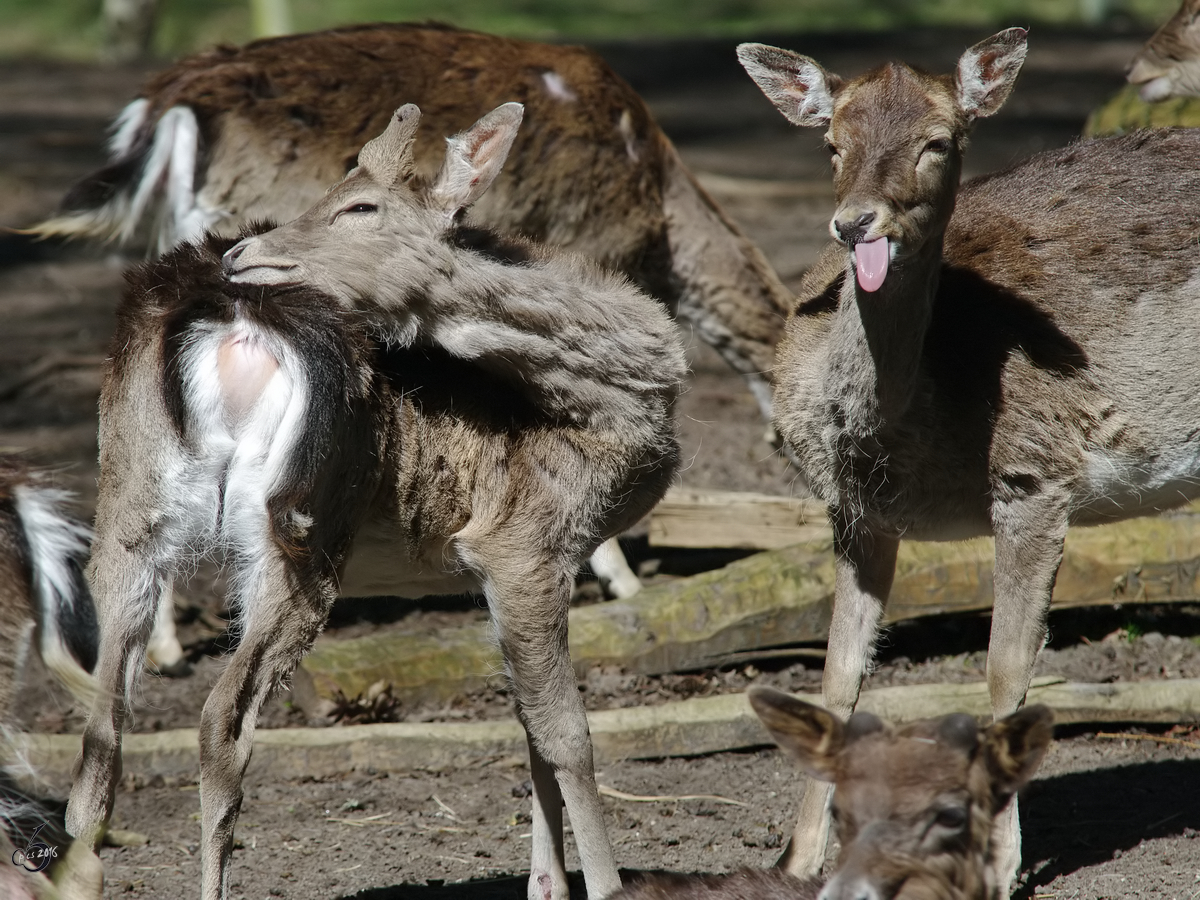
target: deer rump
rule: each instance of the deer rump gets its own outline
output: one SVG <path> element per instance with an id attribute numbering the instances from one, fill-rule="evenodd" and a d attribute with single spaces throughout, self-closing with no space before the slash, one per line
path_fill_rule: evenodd
<path id="1" fill-rule="evenodd" d="M 221 273 L 220 258 L 236 240 L 209 236 L 202 245 L 187 245 L 130 273 L 101 410 L 102 458 L 122 461 L 103 476 L 123 482 L 117 531 L 142 532 L 147 553 L 162 574 L 185 572 L 191 558 L 219 553 L 252 584 L 255 557 L 274 545 L 298 580 L 296 594 L 316 597 L 341 575 L 361 528 L 365 545 L 385 544 L 392 560 L 363 574 L 351 568 L 340 583 L 371 586 L 379 593 L 413 597 L 479 588 L 479 575 L 445 554 L 447 542 L 471 517 L 471 474 L 460 464 L 464 457 L 494 463 L 526 452 L 525 443 L 555 432 L 583 431 L 554 421 L 513 386 L 433 346 L 388 347 L 374 340 L 365 318 L 317 290 L 300 285 L 268 288 L 228 282 Z M 562 460 L 549 479 L 580 479 L 591 489 L 568 514 L 587 521 L 578 530 L 594 528 L 598 510 L 619 511 L 622 483 L 600 492 L 579 451 L 566 447 L 578 465 Z M 553 461 L 557 444 L 542 444 L 543 456 Z M 230 590 L 230 597 L 254 602 L 246 591 Z"/>

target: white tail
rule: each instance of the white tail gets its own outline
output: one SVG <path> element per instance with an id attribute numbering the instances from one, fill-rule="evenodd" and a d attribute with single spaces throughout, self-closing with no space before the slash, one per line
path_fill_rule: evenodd
<path id="1" fill-rule="evenodd" d="M 620 886 L 593 779 L 590 738 L 567 648 L 566 618 L 574 572 L 599 542 L 641 517 L 663 494 L 678 462 L 671 410 L 685 372 L 682 350 L 668 316 L 626 282 L 587 263 L 463 225 L 457 211 L 489 187 L 521 118 L 519 105 L 501 107 L 449 143 L 441 175 L 431 181 L 412 177 L 411 148 L 419 111 L 406 106 L 360 156 L 360 165 L 312 211 L 284 228 L 232 242 L 214 238 L 144 266 L 131 282 L 101 399 L 101 480 L 91 578 L 104 616 L 98 678 L 108 692 L 92 709 L 68 814 L 72 834 L 95 842 L 111 813 L 127 690 L 137 673 L 165 583 L 186 571 L 197 554 L 224 557 L 240 642 L 204 708 L 201 721 L 202 893 L 207 900 L 225 896 L 233 833 L 257 712 L 316 640 L 340 585 L 368 570 L 384 594 L 410 596 L 478 589 L 487 597 L 529 742 L 535 790 L 530 897 L 566 898 L 561 826 L 563 804 L 572 820 L 590 896 L 604 896 Z"/>
<path id="2" fill-rule="evenodd" d="M 45 664 L 82 704 L 91 703 L 97 687 L 90 673 L 96 655 L 95 609 L 82 574 L 92 532 L 66 512 L 71 500 L 69 493 L 55 488 L 48 477 L 11 455 L 0 455 L 0 567 L 4 583 L 0 590 L 0 634 L 0 722 L 6 717 L 18 688 L 33 633 L 37 633 L 36 649 Z"/>
<path id="3" fill-rule="evenodd" d="M 62 826 L 62 805 L 45 799 L 49 792 L 37 782 L 37 769 L 15 754 L 10 738 L 12 714 L 21 694 L 22 675 L 30 650 L 38 653 L 47 669 L 62 682 L 82 706 L 98 697 L 97 685 L 90 672 L 95 660 L 98 641 L 95 607 L 82 574 L 91 534 L 88 528 L 68 513 L 71 495 L 53 486 L 52 478 L 12 454 L 0 454 L 0 781 L 0 896 L 19 900 L 90 900 L 99 895 L 102 884 L 101 864 L 86 847 L 73 848 Z M 54 863 L 55 882 L 49 879 L 49 864 Z M 26 859 L 18 852 L 28 849 L 33 859 Z"/>

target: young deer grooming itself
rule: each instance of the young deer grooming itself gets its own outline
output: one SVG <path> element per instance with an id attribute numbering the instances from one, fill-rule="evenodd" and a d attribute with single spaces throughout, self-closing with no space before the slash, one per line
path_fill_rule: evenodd
<path id="1" fill-rule="evenodd" d="M 92 532 L 64 510 L 70 495 L 54 486 L 51 479 L 13 454 L 0 453 L 0 776 L 0 895 L 7 900 L 71 900 L 93 896 L 103 884 L 100 864 L 85 846 L 71 847 L 63 829 L 60 805 L 44 799 L 40 785 L 28 786 L 30 769 L 8 745 L 16 702 L 20 695 L 23 671 L 31 649 L 82 705 L 92 702 L 97 687 L 89 671 L 95 663 L 98 640 L 95 608 L 82 573 Z M 32 860 L 13 854 L 28 848 L 45 851 Z M 49 862 L 53 861 L 54 881 L 50 879 Z"/>
<path id="2" fill-rule="evenodd" d="M 991 533 L 995 538 L 995 597 L 987 674 L 993 714 L 999 719 L 1021 706 L 1045 632 L 1045 619 L 1068 524 L 1091 524 L 1161 511 L 1200 495 L 1200 366 L 1196 365 L 1200 311 L 1200 211 L 1176 199 L 1200 191 L 1200 136 L 1191 130 L 1144 132 L 1041 154 L 1018 167 L 965 185 L 955 204 L 963 148 L 971 120 L 996 111 L 1011 89 L 1025 53 L 1025 31 L 1012 28 L 966 51 L 954 77 L 933 77 L 893 63 L 846 82 L 805 57 L 756 44 L 740 47 L 742 62 L 770 99 L 796 124 L 826 127 L 838 206 L 830 225 L 836 240 L 807 278 L 779 349 L 775 420 L 810 488 L 828 504 L 837 560 L 835 603 L 823 684 L 824 702 L 839 716 L 853 710 L 873 649 L 901 538 L 944 540 Z M 825 847 L 827 791 L 809 790 L 785 862 L 792 872 L 819 869 Z M 997 883 L 1003 893 L 1020 864 L 1015 802 L 996 848 Z"/>
<path id="3" fill-rule="evenodd" d="M 720 876 L 653 876 L 620 891 L 613 900 L 670 900 L 683 897 L 712 900 L 996 900 L 996 885 L 988 880 L 993 824 L 1008 802 L 1036 771 L 1052 737 L 1052 715 L 1045 706 L 1029 706 L 981 730 L 967 714 L 956 714 L 895 727 L 868 713 L 854 713 L 845 724 L 830 712 L 779 691 L 759 687 L 748 694 L 753 707 L 780 746 L 797 758 L 808 775 L 832 784 L 832 806 L 841 847 L 835 870 L 823 888 L 816 879 L 800 879 L 783 870 L 746 871 Z"/>
<path id="4" fill-rule="evenodd" d="M 1179 9 L 1147 42 L 1127 67 L 1127 80 L 1138 87 L 1143 100 L 1150 102 L 1176 97 L 1189 97 L 1200 96 L 1200 0 L 1183 0 Z"/>
<path id="5" fill-rule="evenodd" d="M 127 687 L 136 676 L 163 584 L 202 554 L 223 553 L 240 640 L 201 717 L 202 896 L 226 897 L 234 827 L 259 708 L 311 647 L 338 592 L 369 576 L 381 593 L 406 597 L 479 589 L 487 598 L 530 749 L 534 803 L 530 899 L 566 898 L 562 824 L 564 802 L 576 836 L 589 896 L 604 897 L 620 885 L 594 782 L 590 736 L 567 644 L 567 613 L 576 566 L 606 537 L 633 523 L 659 500 L 677 465 L 672 406 L 686 373 L 682 350 L 671 318 L 630 284 L 588 262 L 464 225 L 460 215 L 496 178 L 522 118 L 519 103 L 501 106 L 449 141 L 442 167 L 431 180 L 413 174 L 418 108 L 404 106 L 358 156 L 358 166 L 308 213 L 279 229 L 237 242 L 212 237 L 201 247 L 186 246 L 134 272 L 123 304 L 100 404 L 101 479 L 90 577 L 103 615 L 97 676 L 106 693 L 92 709 L 67 821 L 76 837 L 95 842 L 112 812 Z"/>

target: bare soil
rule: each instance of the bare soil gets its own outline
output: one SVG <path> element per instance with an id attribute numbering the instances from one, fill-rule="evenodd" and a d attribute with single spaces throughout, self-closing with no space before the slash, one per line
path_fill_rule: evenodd
<path id="1" fill-rule="evenodd" d="M 465 770 L 391 774 L 369 768 L 322 780 L 278 781 L 251 778 L 239 824 L 232 885 L 234 897 L 490 898 L 522 896 L 528 853 L 527 763 L 519 758 L 488 758 Z M 1114 738 L 1079 728 L 1062 729 L 1038 778 L 1021 799 L 1026 867 L 1018 896 L 1067 899 L 1130 896 L 1200 899 L 1200 735 L 1187 723 L 1166 733 L 1118 729 Z M 790 128 L 738 70 L 728 41 L 613 44 L 600 48 L 645 97 L 689 163 L 793 285 L 824 242 L 832 198 L 819 136 Z M 17 235 L 0 233 L 0 445 L 59 468 L 87 514 L 95 501 L 95 405 L 125 258 L 108 251 L 32 243 Z M 599 774 L 601 784 L 658 801 L 605 800 L 619 861 L 630 870 L 716 871 L 771 864 L 784 844 L 803 786 L 789 761 L 775 750 L 607 765 Z M 24 226 L 49 212 L 70 182 L 101 162 L 105 127 L 150 70 L 34 62 L 0 63 L 0 226 Z M 1120 86 L 1122 69 L 1145 35 L 1036 32 L 1017 92 L 999 117 L 979 123 L 967 175 L 988 171 L 1074 138 L 1088 111 Z M 1056 614 L 1038 672 L 1086 682 L 1200 676 L 1200 608 L 1078 610 Z M 693 382 L 680 408 L 686 486 L 790 494 L 788 466 L 768 443 L 751 395 L 712 352 L 692 341 Z M 197 891 L 199 825 L 196 783 L 128 778 L 117 800 L 116 824 L 151 836 L 148 845 L 104 849 L 109 896 L 182 897 Z M 226 649 L 217 578 L 208 572 L 189 586 L 181 633 L 195 671 L 179 679 L 147 678 L 139 701 L 136 728 L 147 730 L 193 726 Z M 765 683 L 801 691 L 819 686 L 821 658 L 803 647 L 791 658 L 754 661 L 731 669 L 650 678 L 596 670 L 580 684 L 590 708 L 651 704 Z M 872 685 L 981 679 L 988 617 L 961 616 L 895 627 L 887 634 Z M 762 37 L 807 52 L 842 74 L 854 74 L 889 56 L 948 72 L 960 51 L 983 34 L 924 30 L 894 34 Z M 348 636 L 373 628 L 425 629 L 484 615 L 476 602 L 462 598 L 416 603 L 357 601 L 340 605 L 330 629 Z M 40 731 L 78 731 L 80 714 L 35 671 L 21 713 L 23 724 Z M 673 577 L 727 561 L 730 555 L 654 551 L 634 532 L 625 547 L 651 578 Z M 395 710 L 399 719 L 446 720 L 509 715 L 503 686 L 438 707 Z M 306 724 L 284 695 L 264 713 L 263 727 Z M 597 589 L 582 581 L 579 602 L 596 602 Z"/>

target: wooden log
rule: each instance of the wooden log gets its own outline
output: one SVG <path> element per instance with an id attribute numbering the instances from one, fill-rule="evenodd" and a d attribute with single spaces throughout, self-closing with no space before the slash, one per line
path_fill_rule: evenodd
<path id="1" fill-rule="evenodd" d="M 272 778 L 326 777 L 368 767 L 395 772 L 463 767 L 488 758 L 526 755 L 523 731 L 514 719 L 474 723 L 395 723 L 312 729 L 257 729 L 250 772 L 269 772 Z M 770 741 L 742 694 L 730 694 L 653 706 L 592 712 L 589 718 L 598 764 L 621 759 L 690 756 L 769 745 Z M 1105 684 L 1068 683 L 1056 678 L 1038 678 L 1030 689 L 1029 702 L 1050 704 L 1059 724 L 1132 722 L 1165 724 L 1200 721 L 1200 678 Z M 956 685 L 936 684 L 889 687 L 864 691 L 858 706 L 897 723 L 964 710 L 985 721 L 989 716 L 986 684 L 979 682 Z M 194 776 L 198 771 L 198 737 L 196 729 L 184 729 L 125 736 L 122 771 L 144 776 Z M 79 735 L 25 734 L 16 736 L 17 747 L 45 776 L 60 781 L 69 780 L 80 741 Z M 819 702 L 817 695 L 801 694 L 811 702 Z"/>
<path id="2" fill-rule="evenodd" d="M 595 666 L 618 666 L 629 672 L 649 674 L 700 669 L 721 663 L 734 654 L 826 639 L 832 601 L 833 563 L 829 542 L 817 542 L 755 555 L 715 571 L 648 588 L 634 598 L 575 609 L 570 612 L 570 647 L 578 673 Z M 345 641 L 323 638 L 299 668 L 295 684 L 296 701 L 312 715 L 323 713 L 338 690 L 352 698 L 380 679 L 392 685 L 393 695 L 408 701 L 442 700 L 483 686 L 503 668 L 486 625 L 479 624 L 417 637 L 391 632 Z M 1190 510 L 1181 515 L 1130 520 L 1098 528 L 1071 529 L 1053 600 L 1054 607 L 1192 601 L 1200 597 L 1200 517 Z M 993 600 L 992 540 L 981 539 L 955 543 L 902 543 L 886 619 L 888 623 L 950 612 L 988 611 Z"/>
<path id="3" fill-rule="evenodd" d="M 824 505 L 818 501 L 751 493 L 672 488 L 651 514 L 647 538 L 652 546 L 691 548 L 720 548 L 770 550 L 807 542 L 829 542 L 831 538 Z"/>

